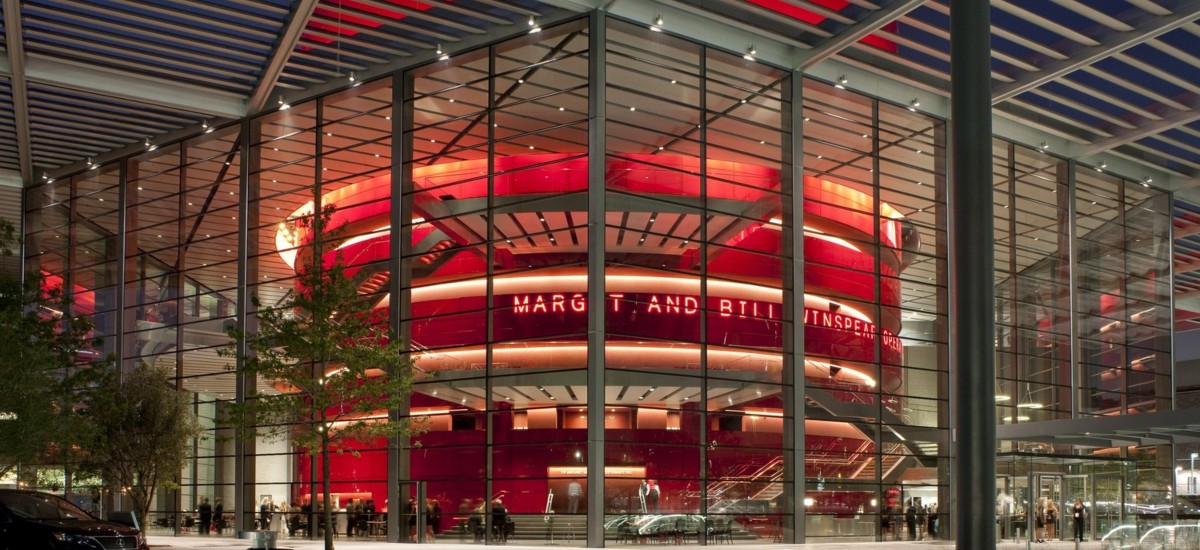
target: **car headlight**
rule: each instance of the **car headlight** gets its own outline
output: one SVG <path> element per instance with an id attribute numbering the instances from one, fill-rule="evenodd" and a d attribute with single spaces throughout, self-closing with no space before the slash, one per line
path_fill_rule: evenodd
<path id="1" fill-rule="evenodd" d="M 91 545 L 92 541 L 89 536 L 58 532 L 52 532 L 51 535 L 56 541 L 72 544 L 87 545 Z"/>

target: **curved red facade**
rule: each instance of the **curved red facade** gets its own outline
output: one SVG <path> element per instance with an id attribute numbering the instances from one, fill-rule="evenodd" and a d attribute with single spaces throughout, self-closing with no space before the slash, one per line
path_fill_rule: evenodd
<path id="1" fill-rule="evenodd" d="M 588 304 L 586 268 L 560 267 L 523 275 L 494 275 L 489 304 L 486 280 L 483 260 L 466 248 L 468 223 L 447 212 L 445 202 L 488 199 L 488 163 L 483 159 L 415 168 L 412 243 L 398 252 L 436 269 L 425 273 L 420 285 L 411 290 L 411 342 L 437 354 L 417 354 L 416 363 L 423 376 L 438 372 L 450 357 L 458 364 L 485 364 L 487 314 L 491 311 L 494 342 L 526 342 L 552 338 L 531 354 L 528 344 L 493 344 L 491 360 L 510 369 L 545 369 L 564 364 L 586 364 L 587 310 L 603 306 L 609 333 L 640 335 L 636 338 L 609 338 L 609 361 L 644 368 L 680 368 L 680 355 L 701 349 L 696 340 L 705 317 L 709 357 L 723 353 L 760 355 L 774 369 L 782 368 L 783 326 L 783 283 L 769 275 L 781 271 L 777 261 L 740 253 L 739 248 L 779 247 L 784 226 L 777 213 L 765 212 L 719 243 L 730 250 L 707 265 L 708 279 L 631 266 L 608 269 L 604 304 Z M 852 399 L 851 392 L 897 392 L 901 387 L 900 275 L 916 242 L 905 242 L 905 218 L 887 204 L 880 204 L 878 217 L 873 198 L 837 182 L 806 177 L 804 183 L 805 309 L 805 377 L 816 384 L 830 385 L 839 398 Z M 739 181 L 779 182 L 778 172 L 764 167 L 725 161 L 709 161 L 702 183 L 698 158 L 677 156 L 628 155 L 607 165 L 608 184 L 661 200 L 702 196 L 752 213 L 770 185 L 746 186 Z M 385 174 L 324 194 L 322 204 L 336 206 L 331 223 L 352 235 L 322 259 L 328 265 L 339 255 L 350 266 L 377 264 L 393 252 L 389 223 L 391 182 Z M 560 153 L 494 158 L 493 200 L 516 201 L 586 190 L 587 158 Z M 534 261 L 540 255 L 587 255 L 586 242 L 567 243 L 547 240 L 496 240 L 495 261 L 502 266 Z M 381 455 L 372 460 L 332 458 L 335 479 L 383 479 L 386 461 Z M 853 438 L 869 445 L 869 438 L 846 423 L 809 420 L 809 446 Z M 664 265 L 686 273 L 702 260 L 692 247 L 663 248 L 643 252 L 660 256 Z M 310 242 L 285 219 L 275 237 L 286 263 L 297 265 L 293 244 Z M 546 457 L 515 477 L 545 477 L 544 464 L 571 463 L 572 456 Z M 413 410 L 449 411 L 445 402 L 417 391 Z M 446 465 L 416 460 L 412 469 L 435 478 L 453 474 Z M 386 489 L 381 481 L 348 487 L 347 492 L 370 492 L 380 501 Z M 760 369 L 758 361 L 727 361 L 723 370 Z M 534 512 L 541 503 L 516 500 L 509 507 Z M 312 214 L 311 202 L 288 216 L 289 220 Z M 779 434 L 769 430 L 751 437 L 767 437 L 777 447 Z M 567 214 L 586 220 L 586 204 Z M 566 440 L 574 429 L 564 425 L 556 431 Z M 457 431 L 427 437 L 471 437 Z M 298 478 L 306 481 L 308 467 L 301 463 Z M 783 411 L 761 410 L 766 419 Z M 674 503 L 682 511 L 689 505 L 681 501 Z M 385 297 L 378 307 L 390 307 Z M 878 375 L 869 368 L 879 363 Z"/>

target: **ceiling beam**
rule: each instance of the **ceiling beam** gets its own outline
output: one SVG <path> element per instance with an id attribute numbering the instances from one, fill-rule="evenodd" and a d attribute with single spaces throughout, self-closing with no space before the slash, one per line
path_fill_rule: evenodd
<path id="1" fill-rule="evenodd" d="M 292 16 L 281 33 L 270 60 L 264 69 L 257 85 L 247 101 L 248 112 L 253 113 L 260 111 L 264 108 L 290 57 L 317 5 L 319 0 L 300 0 L 293 9 Z"/>
<path id="2" fill-rule="evenodd" d="M 17 138 L 19 169 L 22 180 L 29 183 L 33 180 L 30 124 L 28 96 L 21 12 L 19 0 L 3 0 L 4 28 L 6 36 L 7 59 L 10 71 L 11 91 Z"/>
<path id="3" fill-rule="evenodd" d="M 1048 63 L 1038 72 L 1027 73 L 1025 77 L 1010 83 L 998 86 L 993 90 L 992 99 L 993 104 L 999 103 L 1025 92 L 1041 86 L 1083 67 L 1091 65 L 1102 59 L 1155 38 L 1200 18 L 1200 0 L 1192 0 L 1179 7 L 1176 12 L 1168 15 L 1147 16 L 1136 22 L 1129 22 L 1135 29 L 1130 32 L 1113 32 L 1097 45 L 1084 47 L 1073 53 L 1066 58 Z"/>
<path id="4" fill-rule="evenodd" d="M 817 64 L 833 56 L 886 25 L 892 23 L 926 2 L 926 0 L 897 0 L 885 8 L 876 10 L 863 19 L 837 32 L 834 36 L 823 41 L 816 47 L 799 53 L 794 67 L 805 71 Z"/>
<path id="5" fill-rule="evenodd" d="M 31 56 L 24 60 L 23 72 L 25 81 L 106 96 L 111 98 L 198 114 L 232 118 L 240 118 L 246 114 L 244 101 L 236 97 L 201 91 L 197 89 L 178 86 L 159 80 L 133 75 L 126 72 L 118 73 L 76 65 L 38 56 Z M 13 67 L 9 57 L 0 57 L 0 74 L 15 79 Z M 29 109 L 16 109 L 27 113 Z"/>
<path id="6" fill-rule="evenodd" d="M 1134 129 L 1083 146 L 1074 152 L 1074 157 L 1078 158 L 1098 154 L 1132 142 L 1182 126 L 1200 120 L 1200 97 L 1193 97 L 1191 103 L 1193 103 L 1191 110 L 1180 111 L 1161 120 L 1141 125 Z"/>

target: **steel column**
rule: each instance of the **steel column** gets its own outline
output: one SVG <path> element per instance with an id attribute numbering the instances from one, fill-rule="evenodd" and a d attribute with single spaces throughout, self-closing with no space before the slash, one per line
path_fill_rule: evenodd
<path id="1" fill-rule="evenodd" d="M 995 548 L 996 538 L 994 497 L 996 444 L 995 406 L 994 309 L 992 197 L 990 4 L 980 0 L 951 0 L 951 135 L 954 142 L 952 157 L 952 196 L 953 274 L 952 305 L 956 317 L 954 362 L 955 438 L 958 466 L 954 481 L 956 500 L 950 508 L 958 514 L 956 540 L 958 548 Z"/>
<path id="2" fill-rule="evenodd" d="M 784 388 L 790 391 L 789 399 L 785 399 L 784 429 L 785 485 L 791 482 L 791 492 L 785 502 L 784 514 L 790 513 L 790 523 L 784 533 L 784 541 L 795 544 L 804 544 L 806 537 L 806 517 L 803 503 L 806 489 L 805 468 L 805 387 L 804 366 L 805 350 L 804 311 L 804 242 L 803 235 L 804 213 L 803 176 L 804 171 L 803 76 L 802 71 L 793 71 L 790 83 L 788 111 L 785 116 L 790 130 L 787 135 L 791 143 L 786 150 L 791 156 L 788 189 L 791 194 L 790 203 L 785 203 L 784 222 L 785 253 L 790 257 L 785 261 L 784 286 L 784 310 L 790 313 L 790 332 L 785 344 Z"/>
<path id="3" fill-rule="evenodd" d="M 391 275 L 389 285 L 390 306 L 389 313 L 390 337 L 403 343 L 407 352 L 411 352 L 410 326 L 405 320 L 410 310 L 411 295 L 407 289 L 411 287 L 408 269 L 409 263 L 402 258 L 411 240 L 411 195 L 406 196 L 408 178 L 405 178 L 405 152 L 409 150 L 410 136 L 406 129 L 411 118 L 405 103 L 410 87 L 407 74 L 400 71 L 393 75 L 392 82 L 390 185 L 391 183 L 389 268 Z M 400 481 L 410 479 L 410 459 L 409 442 L 405 438 L 395 437 L 388 443 L 387 504 L 389 510 L 400 510 L 407 500 L 400 492 Z M 400 513 L 389 513 L 386 518 L 387 541 L 401 542 Z M 389 411 L 389 418 L 394 421 L 409 416 L 408 400 L 404 409 Z"/>
<path id="4" fill-rule="evenodd" d="M 588 100 L 589 109 L 588 136 L 588 248 L 588 292 L 587 327 L 588 331 L 587 376 L 587 535 L 586 546 L 590 548 L 604 548 L 605 469 L 605 308 L 599 305 L 605 303 L 605 233 L 606 195 L 605 176 L 606 127 L 605 121 L 606 95 L 606 13 L 595 9 L 589 17 L 589 77 Z"/>

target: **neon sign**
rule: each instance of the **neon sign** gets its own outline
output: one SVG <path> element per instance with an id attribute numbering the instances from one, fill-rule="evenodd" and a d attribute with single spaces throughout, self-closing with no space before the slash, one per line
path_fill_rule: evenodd
<path id="1" fill-rule="evenodd" d="M 698 297 L 685 295 L 608 293 L 605 301 L 609 312 L 620 313 L 632 311 L 649 314 L 669 314 L 691 316 L 700 312 Z M 567 293 L 514 295 L 512 309 L 513 314 L 582 313 L 587 312 L 587 297 L 581 293 Z M 748 300 L 724 298 L 710 298 L 721 317 L 758 318 L 778 319 L 778 304 Z"/>
<path id="2" fill-rule="evenodd" d="M 607 293 L 605 300 L 606 312 L 626 316 L 629 321 L 670 316 L 687 317 L 697 316 L 701 310 L 699 297 L 690 295 L 644 293 Z M 891 351 L 903 352 L 903 341 L 887 329 L 880 330 L 872 320 L 829 310 L 805 307 L 803 323 L 809 327 L 834 330 L 872 341 L 880 334 L 882 347 Z M 585 293 L 571 293 L 511 294 L 511 311 L 515 316 L 567 315 L 582 314 L 588 312 L 588 301 Z M 737 298 L 708 297 L 708 309 L 721 318 L 781 320 L 781 304 Z"/>

